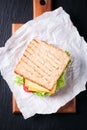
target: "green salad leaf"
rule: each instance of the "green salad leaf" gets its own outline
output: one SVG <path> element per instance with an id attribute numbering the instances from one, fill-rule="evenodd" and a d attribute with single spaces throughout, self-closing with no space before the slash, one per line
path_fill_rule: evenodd
<path id="1" fill-rule="evenodd" d="M 69 57 L 70 55 L 69 51 L 65 50 L 65 52 Z"/>
<path id="2" fill-rule="evenodd" d="M 66 71 L 67 70 L 65 70 L 60 77 L 57 82 L 56 86 L 56 90 L 58 90 L 60 88 L 64 87 L 66 83 L 65 79 Z"/>
<path id="3" fill-rule="evenodd" d="M 20 86 L 23 85 L 24 81 L 24 78 L 22 76 L 16 75 L 14 82 L 18 85 Z"/>
<path id="4" fill-rule="evenodd" d="M 32 92 L 35 94 L 41 97 L 45 97 L 47 93 L 45 92 Z"/>
<path id="5" fill-rule="evenodd" d="M 41 97 L 44 97 L 52 95 L 48 92 L 32 92 L 35 94 Z"/>

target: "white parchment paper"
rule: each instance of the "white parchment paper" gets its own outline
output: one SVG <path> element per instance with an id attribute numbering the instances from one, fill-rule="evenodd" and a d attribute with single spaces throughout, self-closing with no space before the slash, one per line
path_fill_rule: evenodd
<path id="1" fill-rule="evenodd" d="M 1 74 L 3 77 L 7 82 L 10 88 L 13 93 L 19 108 L 23 115 L 25 119 L 29 118 L 37 113 L 44 114 L 54 113 L 62 106 L 72 99 L 81 92 L 85 90 L 85 86 L 87 79 L 87 58 L 86 60 L 87 54 L 87 45 L 83 37 L 80 36 L 76 28 L 73 24 L 70 19 L 70 17 L 61 7 L 51 12 L 47 12 L 33 20 L 30 21 L 25 24 L 13 35 L 9 38 L 5 45 L 5 47 L 0 48 L 0 66 Z M 17 86 L 14 82 L 15 75 L 14 72 L 14 68 L 21 56 L 30 40 L 34 39 L 32 38 L 38 38 L 42 40 L 46 41 L 64 50 L 68 50 L 70 53 L 72 62 L 68 69 L 66 77 L 66 86 L 58 91 L 58 93 L 53 96 L 44 98 L 41 98 L 37 96 L 30 93 L 28 93 L 24 91 L 22 85 L 21 87 Z"/>

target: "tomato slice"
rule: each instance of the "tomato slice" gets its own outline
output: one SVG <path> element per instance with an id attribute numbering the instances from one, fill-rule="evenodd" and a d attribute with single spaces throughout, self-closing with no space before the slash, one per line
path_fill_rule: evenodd
<path id="1" fill-rule="evenodd" d="M 27 86 L 23 86 L 23 89 L 27 92 L 33 92 L 30 90 L 29 89 Z"/>

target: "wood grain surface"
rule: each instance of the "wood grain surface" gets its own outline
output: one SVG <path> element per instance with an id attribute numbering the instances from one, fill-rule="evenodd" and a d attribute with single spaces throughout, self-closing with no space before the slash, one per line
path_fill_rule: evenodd
<path id="1" fill-rule="evenodd" d="M 53 10 L 52 9 L 52 0 L 33 0 L 33 16 L 34 18 L 38 16 L 47 11 Z"/>

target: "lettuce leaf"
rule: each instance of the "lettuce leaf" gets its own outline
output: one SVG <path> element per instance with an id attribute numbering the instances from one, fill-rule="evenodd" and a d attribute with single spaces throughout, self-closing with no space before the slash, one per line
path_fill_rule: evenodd
<path id="1" fill-rule="evenodd" d="M 69 56 L 70 56 L 70 52 L 66 50 L 65 49 L 65 53 Z"/>
<path id="2" fill-rule="evenodd" d="M 20 86 L 24 84 L 24 78 L 18 75 L 17 74 L 14 80 L 15 83 Z"/>
<path id="3" fill-rule="evenodd" d="M 67 70 L 65 70 L 60 77 L 57 82 L 56 86 L 56 90 L 58 90 L 60 88 L 64 87 L 66 83 L 65 79 L 66 71 Z"/>
<path id="4" fill-rule="evenodd" d="M 32 92 L 35 94 L 41 97 L 43 97 L 47 96 L 48 93 L 46 92 Z"/>

